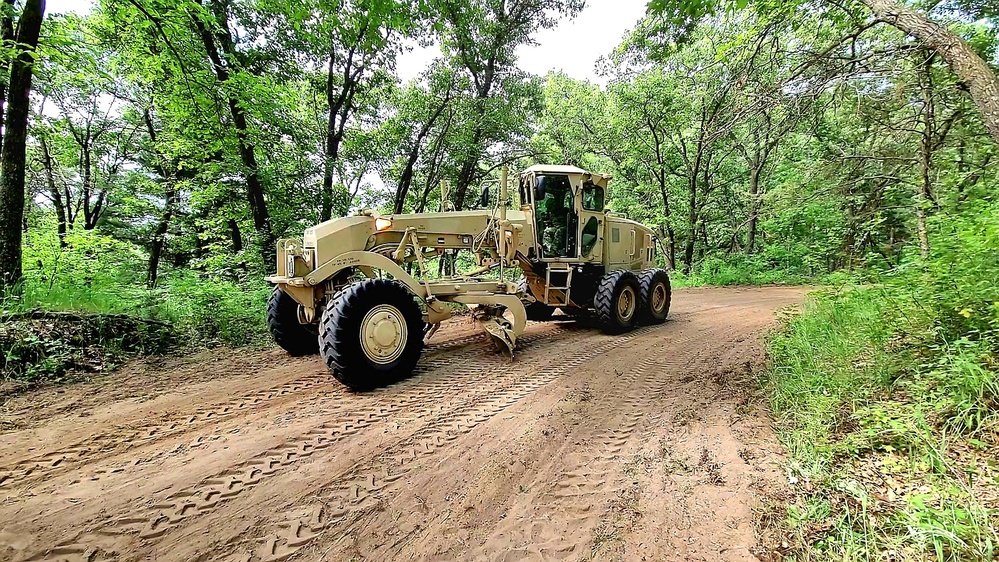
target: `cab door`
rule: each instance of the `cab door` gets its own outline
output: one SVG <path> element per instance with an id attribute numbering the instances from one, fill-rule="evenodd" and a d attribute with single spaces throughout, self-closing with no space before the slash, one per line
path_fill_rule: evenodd
<path id="1" fill-rule="evenodd" d="M 577 238 L 579 246 L 578 256 L 580 261 L 586 263 L 594 262 L 600 264 L 604 243 L 603 239 L 604 231 L 604 210 L 605 188 L 589 180 L 584 180 L 578 192 L 577 200 L 579 232 Z"/>
<path id="2" fill-rule="evenodd" d="M 537 174 L 535 178 L 534 200 L 535 228 L 542 261 L 566 261 L 578 257 L 578 198 L 567 174 Z"/>

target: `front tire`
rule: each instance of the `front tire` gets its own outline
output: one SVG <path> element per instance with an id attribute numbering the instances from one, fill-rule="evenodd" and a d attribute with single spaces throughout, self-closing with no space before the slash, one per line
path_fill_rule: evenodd
<path id="1" fill-rule="evenodd" d="M 292 356 L 302 356 L 315 354 L 319 352 L 319 345 L 315 326 L 300 324 L 298 317 L 298 304 L 293 298 L 276 286 L 268 299 L 267 310 L 267 322 L 269 330 L 276 343 Z"/>
<path id="2" fill-rule="evenodd" d="M 640 287 L 637 277 L 630 271 L 620 270 L 604 275 L 599 284 L 594 299 L 594 308 L 601 327 L 605 333 L 617 334 L 628 330 L 634 327 L 638 315 Z"/>
<path id="3" fill-rule="evenodd" d="M 649 269 L 641 271 L 638 276 L 640 287 L 639 320 L 642 324 L 659 324 L 664 322 L 669 312 L 671 301 L 671 286 L 669 277 L 666 271 L 661 269 Z"/>
<path id="4" fill-rule="evenodd" d="M 425 325 L 421 311 L 409 289 L 398 282 L 384 279 L 368 279 L 345 287 L 335 295 L 323 314 L 319 334 L 320 352 L 328 368 L 337 380 L 354 390 L 363 391 L 394 382 L 412 374 L 422 350 Z"/>

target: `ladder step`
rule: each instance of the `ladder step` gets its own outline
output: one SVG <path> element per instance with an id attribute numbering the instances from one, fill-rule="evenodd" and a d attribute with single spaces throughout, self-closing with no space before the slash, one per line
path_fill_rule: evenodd
<path id="1" fill-rule="evenodd" d="M 573 270 L 572 264 L 562 263 L 550 263 L 546 271 L 545 281 L 546 283 L 544 299 L 547 304 L 563 305 L 564 304 L 569 304 Z M 557 286 L 553 284 L 553 276 L 564 275 L 564 280 L 565 286 Z M 562 292 L 561 298 L 551 292 Z"/>

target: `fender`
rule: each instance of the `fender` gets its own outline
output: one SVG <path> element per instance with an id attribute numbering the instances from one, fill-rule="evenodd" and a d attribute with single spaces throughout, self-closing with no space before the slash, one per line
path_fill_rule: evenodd
<path id="1" fill-rule="evenodd" d="M 305 276 L 305 283 L 310 286 L 317 286 L 346 268 L 358 268 L 366 277 L 373 278 L 375 269 L 389 274 L 396 280 L 404 284 L 427 304 L 427 323 L 435 324 L 451 317 L 450 311 L 438 301 L 428 297 L 427 289 L 391 259 L 376 253 L 365 251 L 348 251 L 326 262 Z"/>

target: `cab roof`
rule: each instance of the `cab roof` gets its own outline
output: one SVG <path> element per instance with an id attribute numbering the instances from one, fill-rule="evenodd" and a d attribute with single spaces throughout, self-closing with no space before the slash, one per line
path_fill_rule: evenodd
<path id="1" fill-rule="evenodd" d="M 531 166 L 524 171 L 524 173 L 532 173 L 530 172 L 541 174 L 549 173 L 556 174 L 590 174 L 593 176 L 610 179 L 610 177 L 603 174 L 592 173 L 586 170 L 574 166 L 562 165 L 539 164 Z"/>

